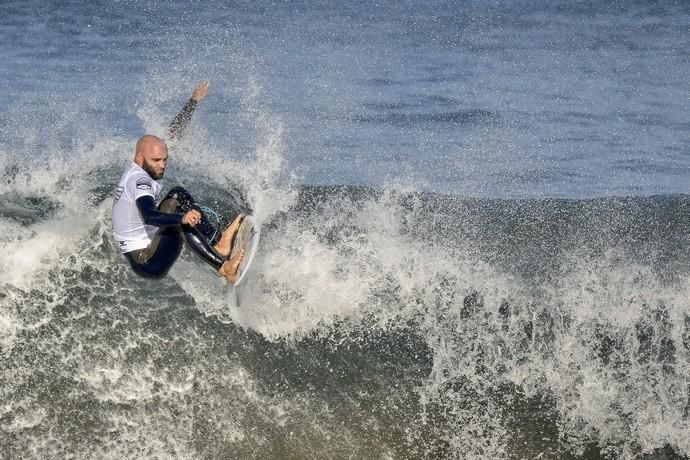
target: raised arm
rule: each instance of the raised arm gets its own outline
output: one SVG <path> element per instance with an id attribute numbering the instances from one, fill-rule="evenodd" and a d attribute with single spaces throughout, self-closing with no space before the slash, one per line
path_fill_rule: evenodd
<path id="1" fill-rule="evenodd" d="M 171 139 L 178 139 L 182 137 L 192 117 L 192 115 L 198 103 L 208 94 L 209 82 L 205 79 L 195 89 L 191 97 L 177 116 L 173 120 L 169 129 L 169 135 Z"/>

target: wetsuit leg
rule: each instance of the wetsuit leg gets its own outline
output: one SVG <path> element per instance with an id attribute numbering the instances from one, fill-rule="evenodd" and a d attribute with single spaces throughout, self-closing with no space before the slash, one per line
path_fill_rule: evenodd
<path id="1" fill-rule="evenodd" d="M 215 230 L 204 215 L 202 223 L 194 227 L 183 225 L 164 228 L 157 234 L 147 248 L 124 254 L 137 274 L 143 277 L 157 279 L 166 276 L 172 266 L 179 256 L 185 240 L 190 248 L 206 262 L 217 270 L 223 265 L 225 259 L 214 251 L 204 231 L 214 234 Z M 190 194 L 181 187 L 174 187 L 158 207 L 161 211 L 171 213 L 180 211 L 185 212 L 198 208 Z"/>
<path id="2" fill-rule="evenodd" d="M 225 259 L 214 251 L 212 247 L 215 242 L 217 231 L 202 212 L 202 221 L 194 227 L 183 225 L 181 227 L 184 239 L 191 249 L 206 262 L 217 270 L 223 265 Z M 189 193 L 183 188 L 178 186 L 170 190 L 165 199 L 161 204 L 162 207 L 165 203 L 176 203 L 175 212 L 186 212 L 192 209 L 200 210 Z"/>
<path id="3" fill-rule="evenodd" d="M 200 212 L 202 216 L 201 222 L 194 227 L 207 242 L 211 247 L 217 243 L 221 236 L 214 225 L 210 222 L 207 216 L 203 213 L 190 194 L 182 187 L 176 186 L 170 190 L 164 201 L 170 199 L 177 201 L 177 211 L 186 212 L 194 209 Z"/>
<path id="4" fill-rule="evenodd" d="M 135 273 L 145 278 L 158 279 L 165 277 L 176 260 L 179 256 L 183 245 L 183 240 L 177 228 L 166 228 L 156 235 L 148 248 L 127 253 L 125 255 Z"/>
<path id="5" fill-rule="evenodd" d="M 219 255 L 215 251 L 197 229 L 184 225 L 182 225 L 184 238 L 189 247 L 206 262 L 217 270 L 222 266 L 226 259 Z"/>

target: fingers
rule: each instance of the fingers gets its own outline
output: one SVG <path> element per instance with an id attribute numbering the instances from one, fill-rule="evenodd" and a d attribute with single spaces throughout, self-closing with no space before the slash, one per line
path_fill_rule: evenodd
<path id="1" fill-rule="evenodd" d="M 199 102 L 200 101 L 207 95 L 209 87 L 209 81 L 204 79 L 194 91 L 192 95 L 192 97 L 195 101 Z"/>
<path id="2" fill-rule="evenodd" d="M 182 223 L 193 227 L 200 223 L 202 217 L 201 213 L 197 210 L 190 210 L 184 215 L 182 219 Z"/>
<path id="3" fill-rule="evenodd" d="M 200 212 L 196 210 L 191 210 L 193 211 L 193 215 L 192 217 L 194 226 L 200 223 L 201 221 L 201 217 L 202 217 Z"/>

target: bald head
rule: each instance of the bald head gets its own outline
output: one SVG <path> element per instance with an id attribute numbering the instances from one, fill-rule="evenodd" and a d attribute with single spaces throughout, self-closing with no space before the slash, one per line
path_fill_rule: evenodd
<path id="1" fill-rule="evenodd" d="M 163 177 L 168 157 L 167 147 L 164 141 L 153 135 L 145 135 L 137 141 L 134 162 L 141 167 L 154 179 L 159 179 Z"/>

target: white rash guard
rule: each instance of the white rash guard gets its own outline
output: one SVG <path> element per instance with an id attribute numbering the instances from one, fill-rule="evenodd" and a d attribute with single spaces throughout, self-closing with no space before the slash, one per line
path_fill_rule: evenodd
<path id="1" fill-rule="evenodd" d="M 150 177 L 148 173 L 136 164 L 132 163 L 122 176 L 115 191 L 112 212 L 112 233 L 122 253 L 127 253 L 134 250 L 146 248 L 160 228 L 145 224 L 136 204 L 136 200 L 143 196 L 152 196 L 156 202 L 162 188 L 161 184 Z"/>

